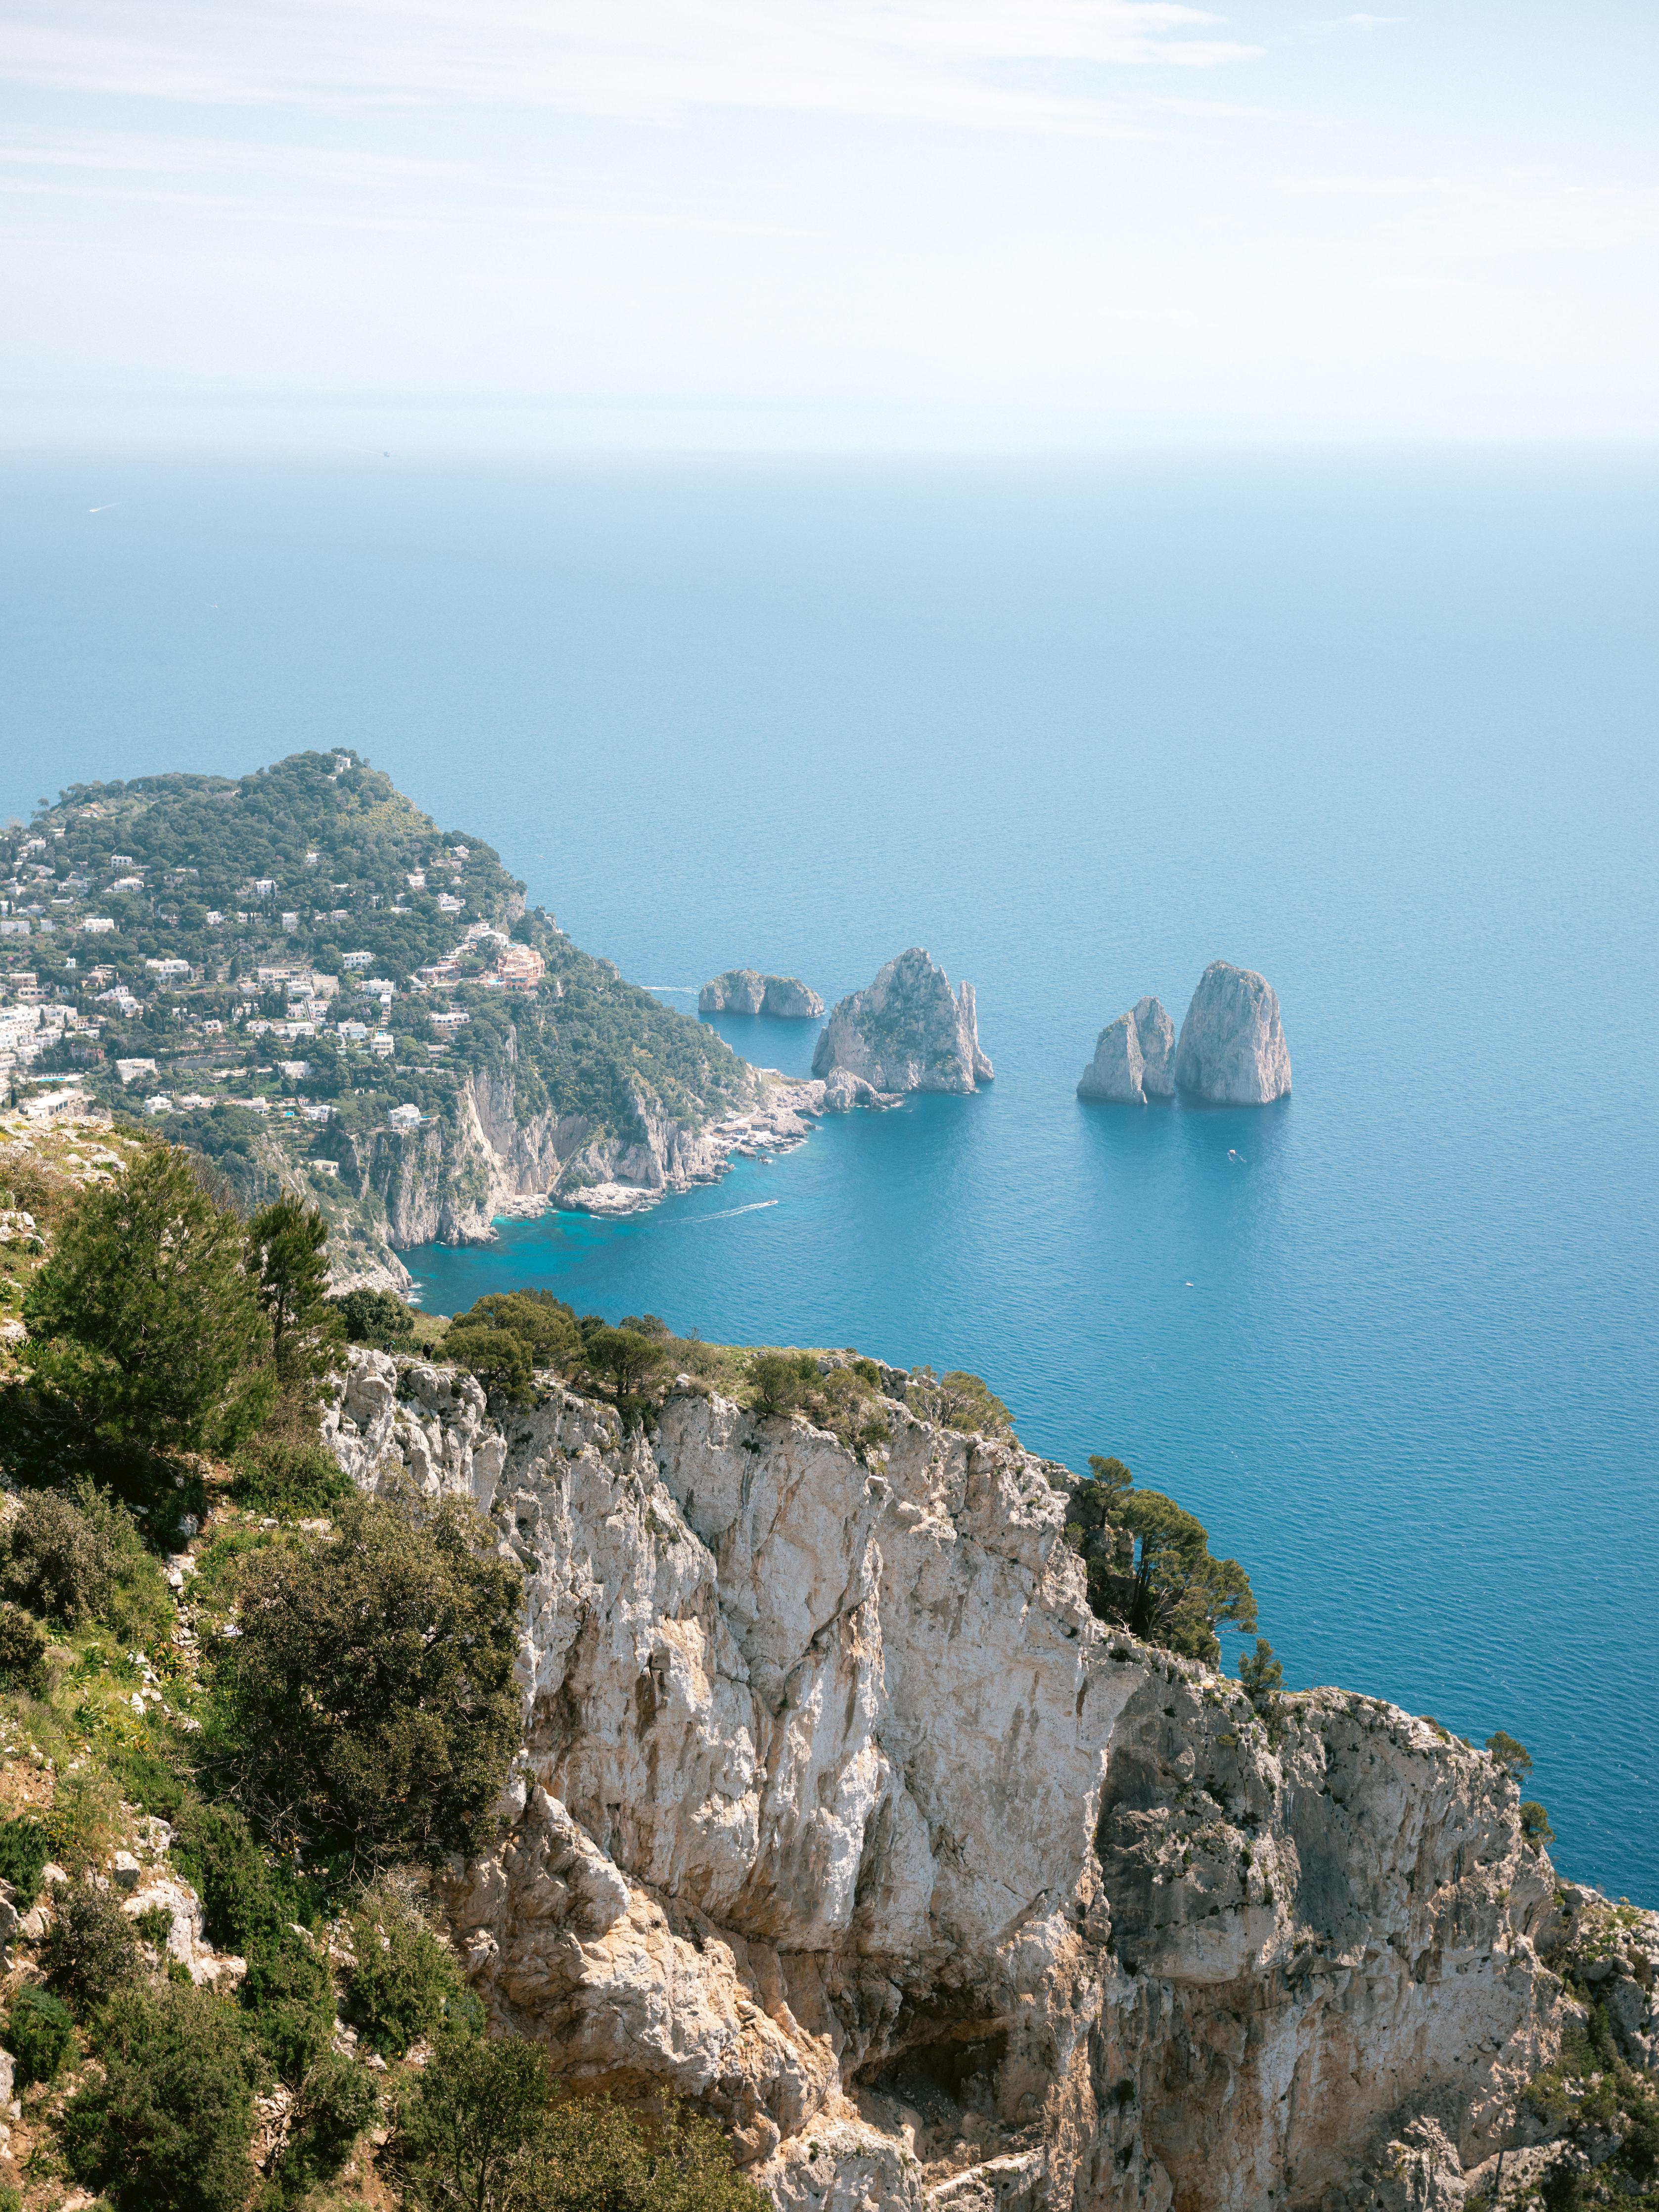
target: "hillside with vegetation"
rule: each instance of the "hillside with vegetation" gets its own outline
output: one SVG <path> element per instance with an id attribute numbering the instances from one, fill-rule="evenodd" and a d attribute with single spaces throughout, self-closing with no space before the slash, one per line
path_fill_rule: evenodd
<path id="1" fill-rule="evenodd" d="M 1231 1686 L 1212 1673 L 1224 1632 L 1255 1632 L 1249 1579 L 1187 1511 L 1102 1455 L 1085 1480 L 1020 1454 L 1009 1409 L 978 1376 L 892 1369 L 849 1349 L 719 1346 L 672 1335 L 655 1316 L 581 1316 L 544 1292 L 494 1294 L 453 1319 L 418 1316 L 384 1291 L 330 1295 L 326 1224 L 317 1210 L 281 1195 L 244 1218 L 199 1154 L 85 1121 L 42 1128 L 0 1118 L 0 1200 L 7 1314 L 0 1357 L 0 2212 L 81 2204 L 144 2212 L 766 2212 L 729 2115 L 637 2087 L 617 2102 L 561 2083 L 530 2021 L 510 2031 L 480 2002 L 445 1906 L 447 1874 L 495 1844 L 523 1725 L 518 1663 L 530 1577 L 519 1493 L 482 1510 L 385 1465 L 359 1490 L 319 1431 L 353 1346 L 371 1346 L 409 1404 L 459 1370 L 498 1425 L 566 1402 L 623 1447 L 655 1437 L 701 1395 L 775 1441 L 749 1452 L 836 1450 L 884 1486 L 906 1429 L 1064 1501 L 1064 1534 L 1118 1662 L 1151 1662 L 1158 1700 L 1191 1690 L 1239 1758 L 1308 1738 L 1337 1692 L 1291 1693 L 1260 1638 Z M 1557 1892 L 1551 1964 L 1570 2008 L 1559 2049 L 1520 2097 L 1516 2164 L 1486 2198 L 1510 2207 L 1659 2203 L 1659 2093 L 1621 2008 L 1648 1955 L 1650 1917 L 1568 1887 Z M 1526 1750 L 1501 1730 L 1487 1746 L 1488 1774 L 1525 1777 Z M 1520 1806 L 1521 1846 L 1547 1869 L 1544 1808 Z M 1473 1752 L 1430 1723 L 1453 1765 Z"/>
<path id="2" fill-rule="evenodd" d="M 328 1215 L 345 1271 L 398 1278 L 387 1242 L 487 1232 L 495 1157 L 526 1141 L 532 1181 L 574 1201 L 631 1151 L 659 1155 L 674 1131 L 696 1133 L 751 1097 L 752 1074 L 708 1027 L 673 1012 L 574 946 L 476 836 L 442 830 L 352 751 L 301 753 L 241 779 L 174 775 L 71 787 L 30 823 L 0 832 L 0 1080 L 25 1097 L 67 1078 L 126 1121 L 154 1121 L 215 1162 L 247 1211 L 287 1188 L 302 1189 Z"/>

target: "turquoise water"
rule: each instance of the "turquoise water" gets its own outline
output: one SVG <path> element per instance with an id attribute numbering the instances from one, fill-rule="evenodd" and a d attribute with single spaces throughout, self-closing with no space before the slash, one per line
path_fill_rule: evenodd
<path id="1" fill-rule="evenodd" d="M 799 972 L 832 1000 L 911 942 L 975 982 L 994 1087 L 824 1124 L 803 1149 L 628 1222 L 510 1224 L 493 1249 L 408 1255 L 434 1309 L 528 1281 L 613 1316 L 648 1307 L 711 1336 L 839 1343 L 987 1374 L 1027 1441 L 1074 1464 L 1103 1449 L 1190 1504 L 1249 1569 L 1286 1675 L 1391 1695 L 1479 1738 L 1501 1724 L 1531 1746 L 1567 1870 L 1659 1902 L 1656 1206 L 1656 667 L 1659 471 L 1649 461 L 1330 457 L 1316 461 L 1037 469 L 763 467 L 218 469 L 35 462 L 8 470 L 0 570 L 8 639 L 0 812 L 75 779 L 174 766 L 239 770 L 301 744 L 354 742 L 450 825 L 487 836 L 579 941 L 647 985 L 686 987 L 738 963 Z M 1100 1024 L 1151 989 L 1179 1017 L 1203 964 L 1217 954 L 1263 969 L 1280 992 L 1297 1087 L 1261 1113 L 1081 1106 L 1072 1093 Z M 722 1022 L 750 1058 L 805 1069 L 814 1024 Z"/>

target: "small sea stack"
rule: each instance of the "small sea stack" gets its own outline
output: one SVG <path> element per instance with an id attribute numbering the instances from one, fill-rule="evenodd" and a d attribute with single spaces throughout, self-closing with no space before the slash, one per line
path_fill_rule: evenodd
<path id="1" fill-rule="evenodd" d="M 1175 1059 L 1174 1080 L 1179 1089 L 1210 1103 L 1238 1105 L 1263 1105 L 1291 1092 L 1291 1071 L 1277 994 L 1261 975 L 1217 959 L 1206 969 L 1194 992 L 1181 1032 Z"/>
<path id="2" fill-rule="evenodd" d="M 824 1003 L 819 994 L 797 977 L 763 973 L 750 969 L 734 969 L 705 983 L 699 994 L 699 1013 L 721 1012 L 767 1015 L 787 1018 L 818 1019 L 824 1012 Z"/>
<path id="3" fill-rule="evenodd" d="M 1100 1031 L 1094 1055 L 1076 1086 L 1079 1098 L 1146 1105 L 1149 1098 L 1173 1096 L 1176 1035 L 1172 1019 L 1156 997 L 1146 996 Z"/>

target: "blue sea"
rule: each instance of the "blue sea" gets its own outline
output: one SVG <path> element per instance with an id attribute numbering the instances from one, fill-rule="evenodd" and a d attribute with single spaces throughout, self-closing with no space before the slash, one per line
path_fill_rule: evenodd
<path id="1" fill-rule="evenodd" d="M 489 838 L 577 941 L 685 1010 L 703 978 L 733 963 L 799 973 L 832 1000 L 913 943 L 975 985 L 993 1087 L 824 1124 L 802 1149 L 629 1221 L 508 1224 L 493 1249 L 407 1255 L 433 1309 L 528 1282 L 611 1316 L 648 1309 L 714 1338 L 832 1344 L 982 1372 L 1011 1405 L 1024 1441 L 1077 1467 L 1104 1450 L 1188 1504 L 1249 1570 L 1291 1683 L 1336 1682 L 1402 1701 L 1479 1740 L 1502 1725 L 1531 1747 L 1565 1870 L 1659 1904 L 1659 1112 L 1658 465 L 1650 458 L 1434 453 L 1008 465 L 419 464 L 375 454 L 303 466 L 33 458 L 3 470 L 0 814 L 74 781 L 174 768 L 239 772 L 301 745 L 356 744 L 450 827 Z M 1100 1026 L 1149 990 L 1179 1019 L 1202 967 L 1217 955 L 1263 970 L 1280 994 L 1296 1088 L 1265 1111 L 1087 1106 L 1073 1092 Z M 723 1020 L 721 1031 L 751 1060 L 804 1070 L 814 1025 Z"/>

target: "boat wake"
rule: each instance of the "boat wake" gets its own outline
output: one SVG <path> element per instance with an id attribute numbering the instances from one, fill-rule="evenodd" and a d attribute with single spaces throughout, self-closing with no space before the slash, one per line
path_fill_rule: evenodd
<path id="1" fill-rule="evenodd" d="M 737 1207 L 693 1218 L 683 1225 L 701 1225 L 705 1223 L 725 1219 L 777 1206 L 781 1201 L 775 1198 L 769 1200 L 756 1201 Z"/>

